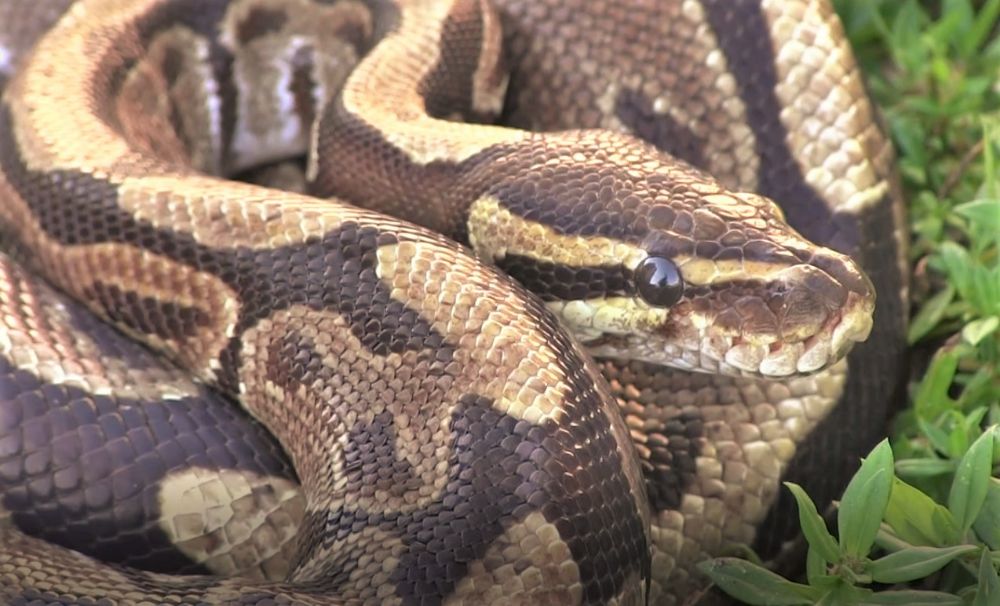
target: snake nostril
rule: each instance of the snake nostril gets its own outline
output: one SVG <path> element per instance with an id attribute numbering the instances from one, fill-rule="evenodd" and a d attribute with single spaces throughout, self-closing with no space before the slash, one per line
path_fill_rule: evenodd
<path id="1" fill-rule="evenodd" d="M 827 279 L 837 283 L 844 293 L 845 298 L 848 292 L 852 292 L 866 299 L 874 298 L 874 288 L 871 281 L 850 258 L 831 252 L 823 254 L 817 254 L 810 261 L 811 265 L 820 270 L 826 275 Z"/>
<path id="2" fill-rule="evenodd" d="M 803 266 L 804 276 L 802 280 L 803 286 L 810 292 L 817 296 L 832 310 L 840 307 L 847 301 L 848 289 L 828 273 L 813 266 Z"/>

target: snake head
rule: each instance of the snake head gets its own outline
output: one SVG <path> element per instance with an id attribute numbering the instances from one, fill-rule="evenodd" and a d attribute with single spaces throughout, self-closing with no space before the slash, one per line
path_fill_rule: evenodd
<path id="1" fill-rule="evenodd" d="M 496 189 L 474 205 L 469 238 L 474 247 L 543 298 L 596 357 L 636 359 L 688 370 L 748 376 L 778 377 L 816 372 L 834 363 L 870 334 L 875 298 L 874 286 L 850 257 L 809 242 L 788 225 L 777 203 L 758 194 L 730 192 L 705 174 L 677 161 L 642 148 L 632 154 L 618 153 L 607 142 L 581 153 L 579 135 L 573 160 L 580 168 L 561 181 L 555 175 L 546 182 L 544 168 L 534 167 L 535 182 Z"/>
<path id="2" fill-rule="evenodd" d="M 726 204 L 757 206 L 765 228 L 757 221 L 738 221 L 720 226 L 704 206 L 692 213 L 694 233 L 714 237 L 685 243 L 676 239 L 645 242 L 626 265 L 628 280 L 625 296 L 589 301 L 550 302 L 550 306 L 573 326 L 595 356 L 643 360 L 685 369 L 743 375 L 777 377 L 820 371 L 845 356 L 855 343 L 866 340 L 871 330 L 875 298 L 873 285 L 851 258 L 829 249 L 813 245 L 783 223 L 770 200 L 751 194 L 731 194 L 732 201 Z M 711 227 L 696 225 L 700 220 L 714 223 Z M 716 193 L 715 204 L 723 198 Z"/>
<path id="3" fill-rule="evenodd" d="M 810 243 L 785 224 L 773 202 L 758 195 L 738 194 L 712 194 L 712 201 L 682 214 L 655 209 L 656 223 L 670 222 L 671 237 L 664 237 L 664 229 L 658 229 L 625 258 L 620 295 L 590 299 L 553 300 L 548 303 L 598 357 L 642 360 L 689 370 L 776 377 L 815 372 L 841 359 L 855 343 L 866 340 L 872 327 L 875 293 L 871 282 L 849 257 Z M 724 205 L 740 213 L 756 207 L 755 217 L 727 217 L 708 209 L 713 205 Z M 692 237 L 677 238 L 678 225 Z"/>

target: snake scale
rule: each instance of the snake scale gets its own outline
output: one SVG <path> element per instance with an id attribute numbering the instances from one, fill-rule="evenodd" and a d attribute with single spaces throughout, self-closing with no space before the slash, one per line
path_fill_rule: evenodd
<path id="1" fill-rule="evenodd" d="M 587 604 L 692 603 L 707 585 L 692 565 L 745 543 L 779 562 L 798 523 L 779 480 L 799 481 L 819 502 L 830 502 L 882 428 L 903 376 L 907 243 L 893 159 L 838 21 L 827 2 L 757 0 L 7 0 L 0 10 L 0 388 L 0 599 L 9 604 Z M 302 194 L 226 179 L 307 153 Z"/>

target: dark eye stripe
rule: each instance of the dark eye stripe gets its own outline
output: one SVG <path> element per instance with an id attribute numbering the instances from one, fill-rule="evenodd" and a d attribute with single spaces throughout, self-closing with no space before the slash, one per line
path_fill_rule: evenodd
<path id="1" fill-rule="evenodd" d="M 635 289 L 632 271 L 620 266 L 574 266 L 537 260 L 527 256 L 509 254 L 502 259 L 495 261 L 496 265 L 545 301 L 563 301 L 592 299 L 619 296 L 626 297 L 639 296 Z M 727 300 L 737 298 L 745 293 L 768 293 L 767 282 L 757 278 L 735 278 L 708 285 L 685 283 L 683 287 L 684 297 L 692 300 L 716 296 L 729 290 Z"/>
<path id="2" fill-rule="evenodd" d="M 600 265 L 594 266 L 572 266 L 548 262 L 521 255 L 508 255 L 496 262 L 497 266 L 516 279 L 523 285 L 546 301 L 592 299 L 613 296 L 632 296 L 632 272 L 624 267 Z"/>

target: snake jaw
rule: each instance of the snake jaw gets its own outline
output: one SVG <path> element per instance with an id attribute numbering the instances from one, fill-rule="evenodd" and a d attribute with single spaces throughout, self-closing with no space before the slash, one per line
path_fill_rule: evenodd
<path id="1" fill-rule="evenodd" d="M 849 258 L 825 249 L 812 248 L 813 263 L 797 263 L 773 274 L 768 280 L 734 280 L 700 288 L 694 287 L 675 305 L 668 309 L 653 307 L 636 298 L 552 302 L 548 306 L 561 316 L 596 357 L 639 360 L 691 371 L 753 377 L 776 378 L 809 374 L 825 369 L 843 358 L 856 343 L 864 341 L 871 331 L 875 297 L 871 283 Z"/>
<path id="2" fill-rule="evenodd" d="M 813 263 L 792 266 L 777 275 L 771 286 L 778 292 L 754 302 L 737 301 L 732 307 L 745 310 L 739 321 L 732 321 L 733 309 L 723 309 L 709 321 L 702 321 L 702 349 L 718 360 L 719 366 L 716 372 L 773 378 L 814 373 L 829 367 L 847 355 L 854 345 L 867 339 L 872 329 L 875 294 L 872 284 L 849 258 L 825 249 L 816 249 Z M 725 334 L 721 343 L 712 348 L 712 332 Z"/>
<path id="3" fill-rule="evenodd" d="M 870 332 L 872 326 L 871 315 L 860 311 L 853 311 L 848 313 L 832 317 L 821 335 L 811 336 L 801 341 L 789 342 L 774 342 L 770 345 L 756 344 L 734 340 L 734 344 L 720 358 L 740 374 L 777 378 L 800 374 L 810 374 L 825 369 L 845 356 L 855 344 L 864 341 Z"/>
<path id="4" fill-rule="evenodd" d="M 789 296 L 779 314 L 779 326 L 772 330 L 759 332 L 736 330 L 724 331 L 725 336 L 711 335 L 721 329 L 717 323 L 703 322 L 701 349 L 718 361 L 718 367 L 712 366 L 714 372 L 775 378 L 814 373 L 829 367 L 847 355 L 855 344 L 867 340 L 873 326 L 874 292 L 869 281 L 862 275 L 860 281 L 847 285 L 840 283 L 846 293 L 825 301 L 823 294 L 816 291 L 806 291 L 806 295 L 795 297 Z M 783 322 L 800 315 L 789 309 L 795 304 L 808 309 L 820 306 L 825 307 L 821 320 L 796 321 L 789 327 Z M 833 300 L 842 300 L 839 306 L 830 306 Z M 852 268 L 853 264 L 848 260 L 845 267 Z"/>

